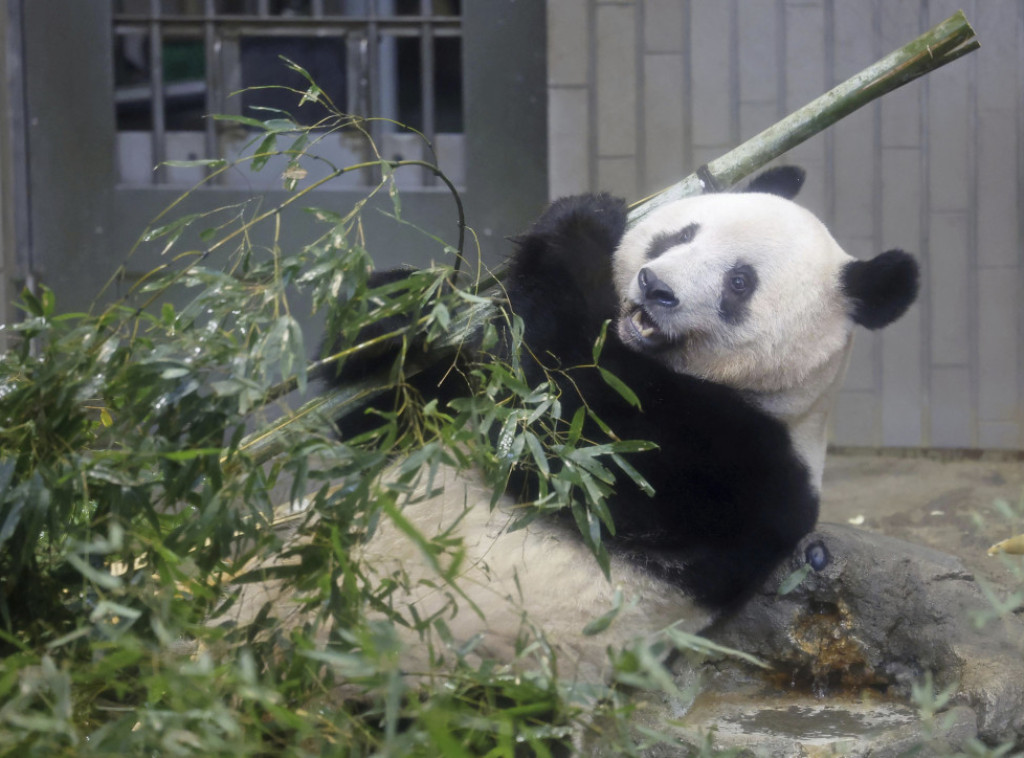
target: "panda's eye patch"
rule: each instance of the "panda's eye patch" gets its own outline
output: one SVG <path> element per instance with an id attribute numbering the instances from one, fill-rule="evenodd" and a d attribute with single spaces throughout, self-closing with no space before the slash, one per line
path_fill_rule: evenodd
<path id="1" fill-rule="evenodd" d="M 757 287 L 758 278 L 753 266 L 738 263 L 725 272 L 719 309 L 722 319 L 727 323 L 736 325 L 743 322 L 748 314 L 748 302 Z"/>
<path id="2" fill-rule="evenodd" d="M 751 266 L 739 264 L 730 269 L 726 276 L 727 285 L 736 296 L 746 296 L 750 294 L 756 286 L 757 280 L 756 274 Z"/>
<path id="3" fill-rule="evenodd" d="M 649 244 L 646 253 L 647 260 L 653 260 L 674 247 L 692 242 L 700 226 L 696 223 L 692 223 L 675 232 L 664 232 L 655 236 Z"/>

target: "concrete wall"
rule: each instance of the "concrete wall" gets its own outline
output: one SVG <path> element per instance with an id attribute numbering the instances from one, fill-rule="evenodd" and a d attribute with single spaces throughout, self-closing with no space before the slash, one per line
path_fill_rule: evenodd
<path id="1" fill-rule="evenodd" d="M 551 196 L 602 188 L 635 200 L 667 186 L 962 8 L 982 40 L 981 50 L 884 98 L 796 149 L 783 159 L 809 170 L 802 202 L 824 218 L 848 252 L 863 257 L 897 246 L 920 255 L 924 272 L 922 300 L 900 323 L 880 334 L 861 333 L 835 417 L 833 441 L 841 445 L 1024 449 L 1024 258 L 1019 217 L 1024 176 L 1021 143 L 1024 73 L 1024 2 L 1012 0 L 549 0 L 549 185 Z"/>
<path id="2" fill-rule="evenodd" d="M 14 234 L 13 175 L 13 161 L 10 71 L 11 66 L 5 54 L 0 59 L 0 323 L 9 322 L 13 317 L 11 299 L 12 281 L 15 277 L 16 239 Z M 0 42 L 5 52 L 10 46 L 11 24 L 7 0 L 0 0 Z M 0 332 L 0 351 L 7 349 L 7 337 Z"/>

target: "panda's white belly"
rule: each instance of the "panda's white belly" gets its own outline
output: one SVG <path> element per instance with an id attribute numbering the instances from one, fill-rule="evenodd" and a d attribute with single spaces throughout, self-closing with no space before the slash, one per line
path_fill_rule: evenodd
<path id="1" fill-rule="evenodd" d="M 611 559 L 611 583 L 603 575 L 593 555 L 569 526 L 544 520 L 510 532 L 516 505 L 505 496 L 493 510 L 489 508 L 491 493 L 475 476 L 444 469 L 433 485 L 444 493 L 410 503 L 400 512 L 426 539 L 441 535 L 460 539 L 464 551 L 454 573 L 457 592 L 447 585 L 411 537 L 386 517 L 359 555 L 366 575 L 381 579 L 404 575 L 409 579 L 389 601 L 408 618 L 408 606 L 414 608 L 420 619 L 440 615 L 458 646 L 479 637 L 472 654 L 512 664 L 525 639 L 527 647 L 536 637 L 533 628 L 541 633 L 557 655 L 557 675 L 594 681 L 606 677 L 609 667 L 607 648 L 622 646 L 674 624 L 687 631 L 697 631 L 710 623 L 711 615 L 696 606 L 683 592 L 620 558 Z M 407 651 L 402 667 L 411 673 L 427 670 L 428 649 L 415 632 L 404 633 Z M 613 608 L 616 588 L 622 589 L 621 609 L 610 626 L 595 635 L 583 635 L 585 625 Z M 535 645 L 522 656 L 535 659 L 545 655 L 544 645 Z M 441 570 L 453 568 L 453 556 L 441 555 Z M 436 651 L 444 652 L 436 634 L 431 638 Z"/>

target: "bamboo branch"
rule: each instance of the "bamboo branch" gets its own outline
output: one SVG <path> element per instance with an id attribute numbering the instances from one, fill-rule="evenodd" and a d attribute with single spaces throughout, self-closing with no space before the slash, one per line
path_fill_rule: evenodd
<path id="1" fill-rule="evenodd" d="M 770 161 L 815 135 L 866 104 L 980 47 L 974 31 L 961 10 L 957 13 L 826 93 L 669 188 L 633 204 L 629 218 L 631 226 L 662 205 L 685 197 L 728 188 Z"/>
<path id="2" fill-rule="evenodd" d="M 951 17 L 724 155 L 712 161 L 678 183 L 631 206 L 629 224 L 634 225 L 658 207 L 681 198 L 728 188 L 767 163 L 868 103 L 978 48 L 980 44 L 961 10 Z M 282 450 L 284 433 L 289 426 L 299 424 L 292 429 L 323 428 L 324 424 L 358 407 L 361 401 L 385 388 L 388 378 L 385 372 L 347 387 L 331 390 L 303 405 L 294 415 L 248 437 L 242 444 L 242 449 L 262 462 Z M 447 337 L 433 344 L 439 355 L 464 342 L 471 341 L 480 326 L 495 313 L 493 304 L 478 304 L 459 312 Z M 415 367 L 406 366 L 406 375 L 416 373 Z"/>
<path id="3" fill-rule="evenodd" d="M 390 370 L 386 369 L 355 382 L 328 390 L 304 404 L 293 414 L 283 417 L 243 439 L 238 449 L 260 465 L 288 448 L 287 435 L 305 432 L 324 432 L 335 420 L 363 407 L 364 403 L 390 387 Z M 460 346 L 473 343 L 482 324 L 495 315 L 495 306 L 489 302 L 478 302 L 458 311 L 454 316 L 451 326 L 445 335 L 431 344 L 431 356 L 436 362 Z M 404 367 L 405 376 L 413 376 L 421 370 L 420 366 L 408 362 Z"/>

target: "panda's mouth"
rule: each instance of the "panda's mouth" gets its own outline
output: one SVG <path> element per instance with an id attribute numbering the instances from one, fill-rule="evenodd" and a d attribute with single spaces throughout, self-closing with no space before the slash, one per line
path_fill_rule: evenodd
<path id="1" fill-rule="evenodd" d="M 646 309 L 641 306 L 635 306 L 621 319 L 628 327 L 628 335 L 623 335 L 627 342 L 633 342 L 646 349 L 661 347 L 670 341 L 669 336 L 665 333 Z"/>
<path id="2" fill-rule="evenodd" d="M 632 314 L 630 318 L 639 336 L 646 340 L 653 338 L 661 332 L 657 325 L 646 310 L 642 308 L 638 308 Z"/>

